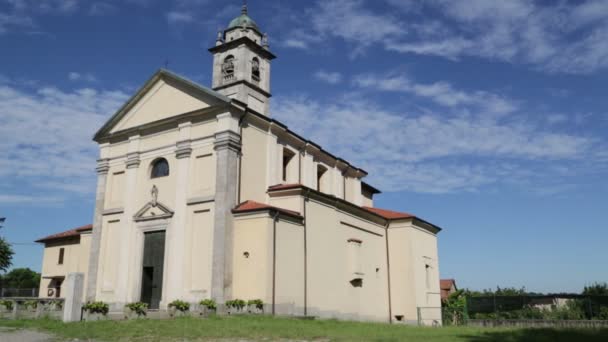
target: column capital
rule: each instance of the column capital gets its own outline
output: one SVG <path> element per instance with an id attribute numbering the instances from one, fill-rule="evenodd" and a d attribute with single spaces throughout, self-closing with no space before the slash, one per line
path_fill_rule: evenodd
<path id="1" fill-rule="evenodd" d="M 228 149 L 238 153 L 241 151 L 241 136 L 231 130 L 226 130 L 219 132 L 215 133 L 214 149 L 218 151 Z"/>
<path id="2" fill-rule="evenodd" d="M 134 168 L 138 168 L 141 162 L 140 157 L 140 153 L 138 152 L 127 153 L 126 167 L 127 169 Z"/>
<path id="3" fill-rule="evenodd" d="M 177 159 L 188 158 L 191 156 L 192 150 L 191 145 L 191 141 L 189 140 L 183 140 L 185 141 L 180 141 L 176 143 L 176 151 L 175 149 L 176 157 Z"/>
<path id="4" fill-rule="evenodd" d="M 109 159 L 107 158 L 103 158 L 105 159 L 101 159 L 97 160 L 97 165 L 96 169 L 97 173 L 101 175 L 106 174 L 109 172 Z"/>

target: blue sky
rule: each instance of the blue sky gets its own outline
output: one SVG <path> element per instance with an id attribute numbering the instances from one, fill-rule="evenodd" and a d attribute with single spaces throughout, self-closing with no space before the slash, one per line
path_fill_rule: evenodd
<path id="1" fill-rule="evenodd" d="M 587 283 L 608 280 L 608 231 L 603 214 L 608 210 L 608 101 L 605 92 L 608 73 L 608 1 L 484 1 L 333 0 L 293 2 L 250 0 L 249 13 L 269 35 L 272 51 L 278 56 L 272 68 L 272 116 L 340 156 L 371 172 L 367 180 L 385 192 L 377 199 L 376 206 L 411 212 L 444 228 L 439 237 L 441 276 L 456 278 L 459 286 L 477 289 L 499 286 L 516 286 L 544 292 L 578 291 Z M 17 245 L 14 266 L 40 269 L 42 247 L 31 242 L 39 237 L 92 222 L 97 150 L 91 136 L 138 87 L 168 61 L 168 68 L 204 85 L 210 85 L 211 57 L 206 48 L 212 47 L 217 31 L 240 13 L 240 1 L 182 0 L 77 1 L 73 0 L 0 0 L 0 216 L 7 216 L 6 227 L 0 232 Z"/>

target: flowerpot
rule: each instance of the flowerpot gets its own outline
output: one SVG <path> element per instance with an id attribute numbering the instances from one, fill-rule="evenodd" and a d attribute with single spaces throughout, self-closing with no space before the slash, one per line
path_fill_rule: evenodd
<path id="1" fill-rule="evenodd" d="M 263 314 L 264 312 L 263 308 L 258 308 L 255 306 L 248 306 L 247 308 L 247 312 L 250 314 Z"/>
<path id="2" fill-rule="evenodd" d="M 205 306 L 200 306 L 199 310 L 198 311 L 200 317 L 208 317 L 211 315 L 215 315 L 216 313 L 216 309 L 210 309 Z"/>
<path id="3" fill-rule="evenodd" d="M 168 311 L 170 316 L 173 317 L 185 317 L 189 316 L 189 311 L 180 311 L 173 307 L 170 307 Z"/>
<path id="4" fill-rule="evenodd" d="M 94 313 L 86 312 L 85 310 L 84 319 L 86 321 L 96 321 L 103 320 L 107 319 L 107 316 L 105 314 L 99 313 Z"/>
<path id="5" fill-rule="evenodd" d="M 140 319 L 148 317 L 147 316 L 147 309 L 146 309 L 142 312 L 139 313 L 129 308 L 125 308 L 123 312 L 124 312 L 124 318 L 128 320 L 136 319 Z"/>
<path id="6" fill-rule="evenodd" d="M 246 313 L 246 311 L 241 308 L 230 307 L 227 309 L 227 313 L 230 315 L 241 315 Z"/>

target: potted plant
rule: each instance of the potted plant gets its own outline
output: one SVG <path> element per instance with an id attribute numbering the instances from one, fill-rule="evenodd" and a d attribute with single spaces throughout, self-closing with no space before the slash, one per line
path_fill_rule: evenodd
<path id="1" fill-rule="evenodd" d="M 228 312 L 228 314 L 239 314 L 243 313 L 243 309 L 246 305 L 246 301 L 239 299 L 232 299 L 234 300 L 229 300 L 225 302 Z"/>
<path id="2" fill-rule="evenodd" d="M 216 313 L 217 307 L 216 302 L 212 299 L 204 299 L 199 302 L 200 311 L 200 315 L 205 317 Z"/>
<path id="3" fill-rule="evenodd" d="M 260 299 L 252 299 L 247 302 L 248 312 L 250 313 L 259 314 L 263 313 L 264 304 L 262 300 Z"/>
<path id="4" fill-rule="evenodd" d="M 147 303 L 139 302 L 132 302 L 134 303 L 130 303 L 126 304 L 124 309 L 125 319 L 132 319 L 143 318 L 147 316 L 148 305 Z"/>
<path id="5" fill-rule="evenodd" d="M 83 307 L 85 314 L 84 319 L 87 321 L 95 321 L 105 319 L 107 314 L 109 311 L 109 304 L 99 301 L 97 302 L 87 302 Z"/>
<path id="6" fill-rule="evenodd" d="M 169 309 L 169 313 L 171 317 L 180 317 L 187 316 L 190 306 L 190 304 L 184 301 L 180 300 L 174 300 L 173 302 L 169 303 L 168 307 Z"/>

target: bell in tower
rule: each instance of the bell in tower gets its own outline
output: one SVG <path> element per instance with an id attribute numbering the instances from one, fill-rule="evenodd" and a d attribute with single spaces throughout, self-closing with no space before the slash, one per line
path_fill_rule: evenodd
<path id="1" fill-rule="evenodd" d="M 241 15 L 232 20 L 226 29 L 218 33 L 216 45 L 208 50 L 214 55 L 213 70 L 213 81 L 212 88 L 226 96 L 236 99 L 247 104 L 250 109 L 265 115 L 269 115 L 270 83 L 270 61 L 276 58 L 269 50 L 268 37 L 262 33 L 257 25 L 248 15 L 247 5 L 243 4 Z"/>

